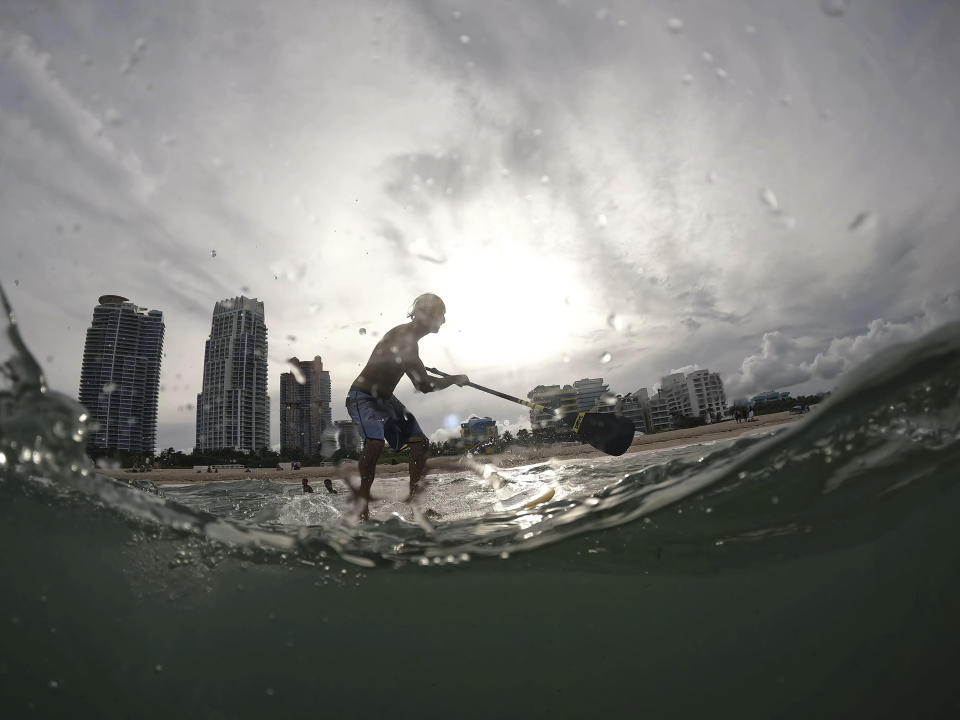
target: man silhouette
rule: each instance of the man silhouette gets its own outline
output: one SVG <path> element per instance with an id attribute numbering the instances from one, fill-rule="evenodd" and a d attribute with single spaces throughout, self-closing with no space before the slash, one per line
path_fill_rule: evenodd
<path id="1" fill-rule="evenodd" d="M 345 405 L 365 443 L 359 462 L 361 482 L 357 496 L 360 503 L 360 520 L 369 518 L 370 490 L 374 482 L 377 461 L 387 441 L 395 451 L 407 444 L 410 448 L 409 473 L 410 500 L 416 494 L 425 471 L 428 447 L 426 438 L 416 419 L 392 393 L 405 373 L 419 392 L 428 393 L 455 385 L 462 386 L 470 381 L 465 374 L 439 378 L 429 377 L 419 355 L 418 341 L 430 333 L 436 333 L 445 321 L 445 305 L 439 297 L 431 293 L 425 293 L 416 298 L 408 315 L 410 321 L 389 330 L 373 349 L 369 360 L 349 390 Z"/>

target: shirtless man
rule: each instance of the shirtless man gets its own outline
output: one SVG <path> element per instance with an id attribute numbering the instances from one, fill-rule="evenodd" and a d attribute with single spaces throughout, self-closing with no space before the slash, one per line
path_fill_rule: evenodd
<path id="1" fill-rule="evenodd" d="M 429 333 L 436 333 L 445 320 L 445 305 L 439 297 L 429 292 L 417 297 L 408 316 L 411 320 L 388 331 L 374 348 L 368 362 L 352 385 L 347 395 L 346 408 L 364 440 L 364 447 L 359 463 L 361 483 L 358 495 L 360 502 L 360 520 L 369 518 L 370 491 L 375 478 L 376 463 L 387 441 L 395 451 L 405 444 L 410 446 L 409 474 L 410 499 L 416 494 L 425 471 L 428 448 L 428 442 L 416 419 L 392 393 L 405 373 L 419 392 L 428 393 L 455 385 L 462 386 L 470 381 L 466 375 L 437 378 L 429 376 L 419 356 L 418 341 Z"/>

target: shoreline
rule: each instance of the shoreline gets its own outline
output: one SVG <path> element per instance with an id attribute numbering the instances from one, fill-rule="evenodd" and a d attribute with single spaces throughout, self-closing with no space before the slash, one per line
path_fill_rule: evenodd
<path id="1" fill-rule="evenodd" d="M 103 474 L 125 482 L 135 478 L 147 480 L 159 485 L 170 483 L 216 482 L 246 479 L 265 479 L 296 483 L 306 477 L 310 481 L 345 477 L 357 473 L 357 461 L 345 461 L 338 466 L 304 467 L 299 470 L 255 468 L 249 473 L 242 470 L 224 470 L 217 473 L 208 473 L 187 468 L 156 469 L 148 473 L 134 473 L 124 470 L 99 470 Z M 795 415 L 786 411 L 757 417 L 755 422 L 738 423 L 730 421 L 686 429 L 676 430 L 636 437 L 625 454 L 629 454 L 739 437 L 744 434 L 762 432 L 803 420 L 808 415 Z M 588 445 L 566 444 L 534 448 L 514 447 L 497 455 L 479 456 L 476 462 L 506 468 L 553 459 L 583 459 L 608 456 Z M 376 473 L 378 478 L 393 477 L 407 474 L 406 462 L 394 465 L 379 464 Z M 438 467 L 436 471 L 449 471 Z"/>

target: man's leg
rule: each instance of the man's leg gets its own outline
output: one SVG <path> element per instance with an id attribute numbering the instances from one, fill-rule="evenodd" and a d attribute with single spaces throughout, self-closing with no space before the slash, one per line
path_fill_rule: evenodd
<path id="1" fill-rule="evenodd" d="M 385 444 L 383 440 L 369 439 L 364 442 L 364 448 L 359 461 L 359 469 L 361 480 L 359 495 L 361 507 L 360 519 L 366 521 L 369 517 L 369 503 L 371 496 L 370 491 L 375 478 L 376 464 Z"/>
<path id="2" fill-rule="evenodd" d="M 420 482 L 424 476 L 429 446 L 425 440 L 409 442 L 410 449 L 409 472 L 410 480 L 409 478 L 410 496 L 411 499 L 420 488 Z"/>

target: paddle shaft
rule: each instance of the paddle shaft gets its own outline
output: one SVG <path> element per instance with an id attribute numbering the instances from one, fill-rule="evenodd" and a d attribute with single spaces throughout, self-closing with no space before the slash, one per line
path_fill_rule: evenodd
<path id="1" fill-rule="evenodd" d="M 543 412 L 551 412 L 550 408 L 500 392 L 472 382 L 467 382 L 466 385 L 487 393 L 515 403 L 523 405 L 529 408 Z M 450 374 L 446 373 L 435 368 L 425 367 L 427 371 L 442 377 L 450 377 Z"/>
<path id="2" fill-rule="evenodd" d="M 605 453 L 618 456 L 624 453 L 632 442 L 634 435 L 634 427 L 632 421 L 609 413 L 589 412 L 573 412 L 565 415 L 559 422 L 570 425 L 571 430 L 578 435 L 581 441 L 589 444 Z M 468 381 L 464 384 L 481 391 L 544 413 L 553 414 L 556 419 L 556 412 L 549 408 Z M 434 368 L 424 368 L 429 372 L 441 377 L 450 377 L 450 375 Z"/>

